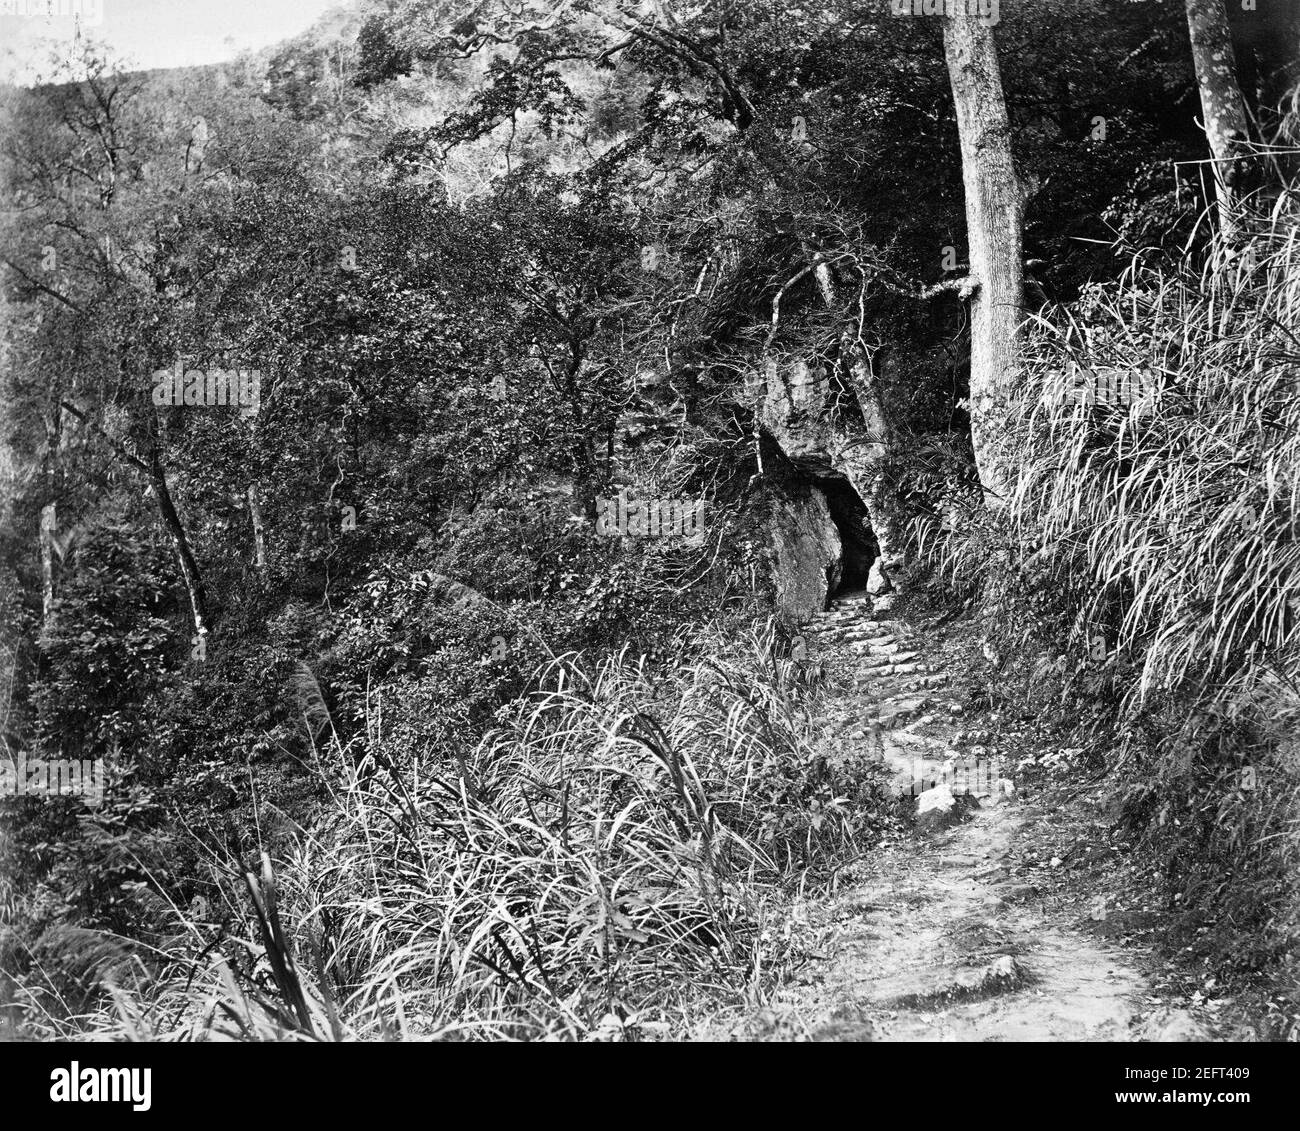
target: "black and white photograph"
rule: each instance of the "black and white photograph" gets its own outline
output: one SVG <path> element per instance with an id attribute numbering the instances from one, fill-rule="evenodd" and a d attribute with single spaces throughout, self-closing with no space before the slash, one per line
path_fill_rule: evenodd
<path id="1" fill-rule="evenodd" d="M 1198 1108 L 1223 1121 L 1273 1085 L 1254 1058 L 1300 1041 L 1300 0 L 0 0 L 0 1042 L 38 1057 L 21 1090 L 53 1117 L 165 1112 L 164 1089 L 247 1074 L 343 1073 L 376 1046 L 424 1046 L 403 1075 L 460 1072 L 428 1046 L 605 1044 L 761 1046 L 870 1044 L 818 1062 L 881 1081 L 933 1066 L 936 1111 L 964 1106 L 958 1063 L 1075 1065 L 1030 1075 L 1053 1106 Z"/>

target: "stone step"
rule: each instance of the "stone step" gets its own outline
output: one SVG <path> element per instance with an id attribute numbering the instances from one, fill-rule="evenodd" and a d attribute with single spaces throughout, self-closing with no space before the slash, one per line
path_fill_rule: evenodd
<path id="1" fill-rule="evenodd" d="M 859 663 L 858 670 L 860 674 L 876 679 L 886 676 L 911 675 L 919 673 L 924 673 L 928 670 L 923 663 L 915 662 L 908 662 L 898 663 L 889 658 L 882 658 L 874 662 Z"/>
<path id="2" fill-rule="evenodd" d="M 890 631 L 889 627 L 875 622 L 865 622 L 857 618 L 848 617 L 816 622 L 818 626 L 823 626 L 828 630 L 855 636 L 886 633 Z"/>
<path id="3" fill-rule="evenodd" d="M 909 690 L 916 690 L 924 688 L 931 688 L 945 685 L 950 682 L 950 677 L 945 673 L 937 673 L 924 676 L 916 680 L 910 682 L 907 686 Z"/>
<path id="4" fill-rule="evenodd" d="M 879 654 L 891 654 L 898 651 L 900 646 L 896 643 L 894 637 L 880 637 L 864 639 L 857 639 L 850 637 L 847 642 L 852 650 L 856 652 L 875 652 Z"/>
<path id="5" fill-rule="evenodd" d="M 893 729 L 902 727 L 917 717 L 930 705 L 931 701 L 927 696 L 888 701 L 881 706 L 876 717 L 880 725 L 886 729 Z"/>
<path id="6" fill-rule="evenodd" d="M 858 660 L 858 666 L 870 666 L 874 663 L 883 664 L 895 664 L 900 662 L 899 656 L 911 657 L 918 654 L 897 651 L 889 648 L 879 649 L 855 648 L 851 649 Z M 908 659 L 901 662 L 909 662 Z"/>
<path id="7" fill-rule="evenodd" d="M 955 756 L 956 752 L 952 750 L 946 742 L 938 739 L 913 733 L 906 729 L 892 732 L 890 738 L 891 742 L 915 749 L 930 751 L 936 755 L 944 757 Z"/>
<path id="8" fill-rule="evenodd" d="M 920 652 L 906 650 L 897 645 L 871 650 L 870 655 L 887 658 L 894 664 L 911 662 L 920 659 Z"/>

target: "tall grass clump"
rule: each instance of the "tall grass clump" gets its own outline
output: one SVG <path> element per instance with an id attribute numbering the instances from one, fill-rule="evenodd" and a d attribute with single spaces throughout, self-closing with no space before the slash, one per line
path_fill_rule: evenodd
<path id="1" fill-rule="evenodd" d="M 1229 251 L 1215 242 L 1206 254 L 1172 262 L 1137 254 L 1117 282 L 1089 287 L 1076 305 L 1040 319 L 1031 328 L 1024 394 L 1012 408 L 1012 451 L 1020 472 L 1015 496 L 1003 514 L 975 520 L 934 554 L 956 587 L 982 587 L 985 603 L 1014 605 L 1025 615 L 1003 619 L 1003 650 L 1036 657 L 1077 709 L 1104 704 L 1108 742 L 1093 754 L 1115 777 L 1125 820 L 1155 847 L 1166 866 L 1170 895 L 1199 940 L 1226 966 L 1250 968 L 1295 964 L 1300 927 L 1300 768 L 1295 737 L 1300 715 L 1300 338 L 1300 238 L 1294 194 L 1288 193 L 1270 216 L 1256 218 L 1248 243 Z"/>
<path id="2" fill-rule="evenodd" d="M 784 909 L 796 891 L 828 882 L 868 844 L 887 819 L 885 793 L 873 764 L 830 760 L 809 743 L 794 665 L 778 658 L 771 626 L 665 680 L 623 655 L 588 671 L 578 656 L 558 658 L 539 673 L 535 693 L 509 707 L 471 755 L 452 763 L 384 762 L 332 746 L 321 750 L 320 768 L 333 796 L 326 814 L 283 860 L 231 867 L 215 879 L 225 938 L 194 922 L 170 950 L 144 960 L 156 973 L 148 985 L 114 986 L 100 1008 L 49 1029 L 160 1039 L 513 1038 L 634 1039 L 684 1033 L 710 1005 L 760 998 L 791 959 Z"/>

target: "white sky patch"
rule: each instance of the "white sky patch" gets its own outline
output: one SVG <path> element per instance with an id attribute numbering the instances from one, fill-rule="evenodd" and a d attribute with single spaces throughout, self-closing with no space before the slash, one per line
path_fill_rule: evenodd
<path id="1" fill-rule="evenodd" d="M 260 49 L 302 32 L 329 9 L 341 6 L 340 0 L 53 0 L 0 0 L 0 81 L 25 83 L 50 70 L 49 57 L 52 50 L 65 57 L 74 51 L 77 31 L 93 42 L 105 44 L 131 66 L 145 69 L 210 64 L 233 58 L 242 51 Z M 55 15 L 9 14 L 51 9 Z M 91 18 L 74 19 L 73 11 L 89 12 Z"/>

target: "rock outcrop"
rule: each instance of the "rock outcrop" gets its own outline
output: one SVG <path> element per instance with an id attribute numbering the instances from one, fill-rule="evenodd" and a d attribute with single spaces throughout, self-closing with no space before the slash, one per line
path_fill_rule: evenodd
<path id="1" fill-rule="evenodd" d="M 773 360 L 764 365 L 749 390 L 764 432 L 776 443 L 787 460 L 812 480 L 848 482 L 867 508 L 872 533 L 881 553 L 874 572 L 882 594 L 894 588 L 890 572 L 901 566 L 901 511 L 894 491 L 888 486 L 884 469 L 894 443 L 894 429 L 890 426 L 879 392 L 879 380 L 861 351 L 851 350 L 852 362 L 843 366 L 843 381 L 849 383 L 859 412 L 846 414 L 829 410 L 839 389 L 828 370 L 812 371 L 800 363 L 784 369 Z"/>
<path id="2" fill-rule="evenodd" d="M 768 522 L 773 547 L 778 616 L 787 624 L 799 626 L 820 614 L 838 585 L 841 574 L 841 541 L 824 494 L 814 486 L 791 484 L 771 492 Z"/>

